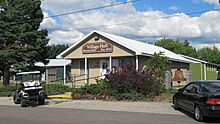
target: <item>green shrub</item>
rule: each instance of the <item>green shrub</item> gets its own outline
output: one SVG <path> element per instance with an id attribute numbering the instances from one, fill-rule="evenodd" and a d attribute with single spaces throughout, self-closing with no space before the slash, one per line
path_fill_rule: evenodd
<path id="1" fill-rule="evenodd" d="M 16 87 L 17 86 L 11 85 L 7 85 L 9 86 L 4 86 L 0 87 L 0 96 L 11 96 L 12 92 L 15 91 Z"/>
<path id="2" fill-rule="evenodd" d="M 169 57 L 164 56 L 164 53 L 162 52 L 158 53 L 154 53 L 154 55 L 149 59 L 148 60 L 145 64 L 148 69 L 153 70 L 153 74 L 155 83 L 152 88 L 153 92 L 154 90 L 155 95 L 160 95 L 160 93 L 162 93 L 165 88 L 165 77 L 166 79 L 165 75 L 167 70 L 168 70 L 168 66 L 170 63 L 169 59 L 167 58 Z"/>
<path id="3" fill-rule="evenodd" d="M 0 92 L 0 97 L 8 97 L 12 95 L 12 92 Z"/>
<path id="4" fill-rule="evenodd" d="M 43 86 L 45 91 L 47 95 L 51 95 L 64 94 L 62 93 L 67 92 L 71 91 L 71 88 L 62 84 L 58 84 L 54 83 L 56 84 L 44 84 Z"/>
<path id="5" fill-rule="evenodd" d="M 162 92 L 164 93 L 171 94 L 175 94 L 177 91 L 177 89 L 171 88 L 167 89 L 166 89 Z"/>
<path id="6" fill-rule="evenodd" d="M 79 87 L 81 88 L 77 88 L 73 90 L 73 94 L 78 93 L 80 93 L 82 95 L 90 94 L 95 95 L 112 96 L 118 96 L 119 93 L 116 90 L 110 89 L 108 85 L 107 86 L 107 81 L 105 80 L 97 80 L 97 83 L 95 84 L 84 84 L 86 85 Z"/>
<path id="7" fill-rule="evenodd" d="M 16 87 L 17 86 L 11 85 L 6 86 L 0 87 L 0 92 L 8 92 L 15 91 Z"/>

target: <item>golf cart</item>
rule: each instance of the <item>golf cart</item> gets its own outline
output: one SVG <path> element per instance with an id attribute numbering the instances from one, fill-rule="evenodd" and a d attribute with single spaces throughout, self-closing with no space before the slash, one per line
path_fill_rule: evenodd
<path id="1" fill-rule="evenodd" d="M 41 75 L 40 71 L 35 71 L 33 72 L 27 72 L 17 73 L 16 78 L 16 90 L 13 96 L 13 100 L 15 104 L 20 104 L 22 108 L 23 107 L 27 107 L 32 102 L 38 102 L 40 106 L 45 104 L 45 96 L 46 96 L 41 85 L 40 81 L 41 79 Z"/>

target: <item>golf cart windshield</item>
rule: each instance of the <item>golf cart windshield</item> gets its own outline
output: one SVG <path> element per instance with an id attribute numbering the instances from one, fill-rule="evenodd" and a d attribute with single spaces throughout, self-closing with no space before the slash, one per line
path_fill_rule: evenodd
<path id="1" fill-rule="evenodd" d="M 17 81 L 22 81 L 20 82 L 29 81 L 40 81 L 41 79 L 41 75 L 40 71 L 36 71 L 32 72 L 25 72 L 17 73 L 16 78 Z"/>

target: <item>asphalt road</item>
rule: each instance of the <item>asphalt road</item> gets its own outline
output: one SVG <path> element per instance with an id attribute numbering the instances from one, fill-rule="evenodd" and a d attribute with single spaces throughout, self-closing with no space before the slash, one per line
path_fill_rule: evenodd
<path id="1" fill-rule="evenodd" d="M 197 122 L 190 117 L 188 116 L 181 115 L 159 114 L 144 113 L 126 112 L 103 111 L 90 110 L 70 109 L 58 108 L 30 107 L 24 108 L 13 106 L 0 106 L 0 124 L 199 124 L 199 122 Z M 216 119 L 218 120 L 212 120 L 207 123 L 220 123 L 220 119 Z"/>

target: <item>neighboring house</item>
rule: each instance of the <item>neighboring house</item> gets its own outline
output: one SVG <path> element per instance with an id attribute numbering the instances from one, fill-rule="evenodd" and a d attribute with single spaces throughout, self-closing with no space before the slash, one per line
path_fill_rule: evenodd
<path id="1" fill-rule="evenodd" d="M 46 65 L 42 64 L 44 63 L 39 62 L 35 64 L 35 66 L 46 67 L 46 72 L 43 74 L 42 79 L 42 80 L 47 82 L 60 80 L 64 81 L 65 84 L 66 82 L 66 81 L 70 80 L 70 74 L 71 66 L 71 62 L 70 60 L 58 59 L 48 59 L 49 61 L 50 62 Z"/>
<path id="2" fill-rule="evenodd" d="M 131 64 L 135 65 L 137 70 L 141 70 L 143 68 L 146 61 L 150 57 L 155 53 L 163 52 L 166 57 L 173 63 L 168 66 L 170 70 L 167 75 L 167 82 L 166 86 L 171 88 L 172 82 L 176 82 L 179 80 L 178 76 L 175 80 L 171 72 L 175 72 L 176 71 L 181 73 L 189 71 L 191 61 L 181 56 L 161 47 L 153 45 L 148 44 L 134 40 L 129 39 L 119 36 L 108 33 L 103 32 L 94 30 L 79 41 L 74 44 L 57 56 L 57 58 L 63 58 L 71 60 L 71 76 L 77 75 L 76 76 L 85 74 L 85 79 L 83 82 L 95 83 L 95 79 L 92 77 L 101 76 L 102 78 L 104 72 L 108 69 L 112 70 L 112 67 L 118 67 L 123 64 Z M 186 78 L 182 78 L 183 80 L 177 82 L 182 82 L 186 83 Z M 87 80 L 88 78 L 92 78 L 92 79 Z"/>
<path id="3" fill-rule="evenodd" d="M 194 62 L 190 64 L 190 69 L 192 72 L 192 78 L 193 82 L 195 80 L 216 80 L 217 78 L 217 64 L 211 63 L 210 63 L 206 61 L 201 60 L 187 56 L 183 55 L 179 55 L 185 58 L 193 61 Z"/>

